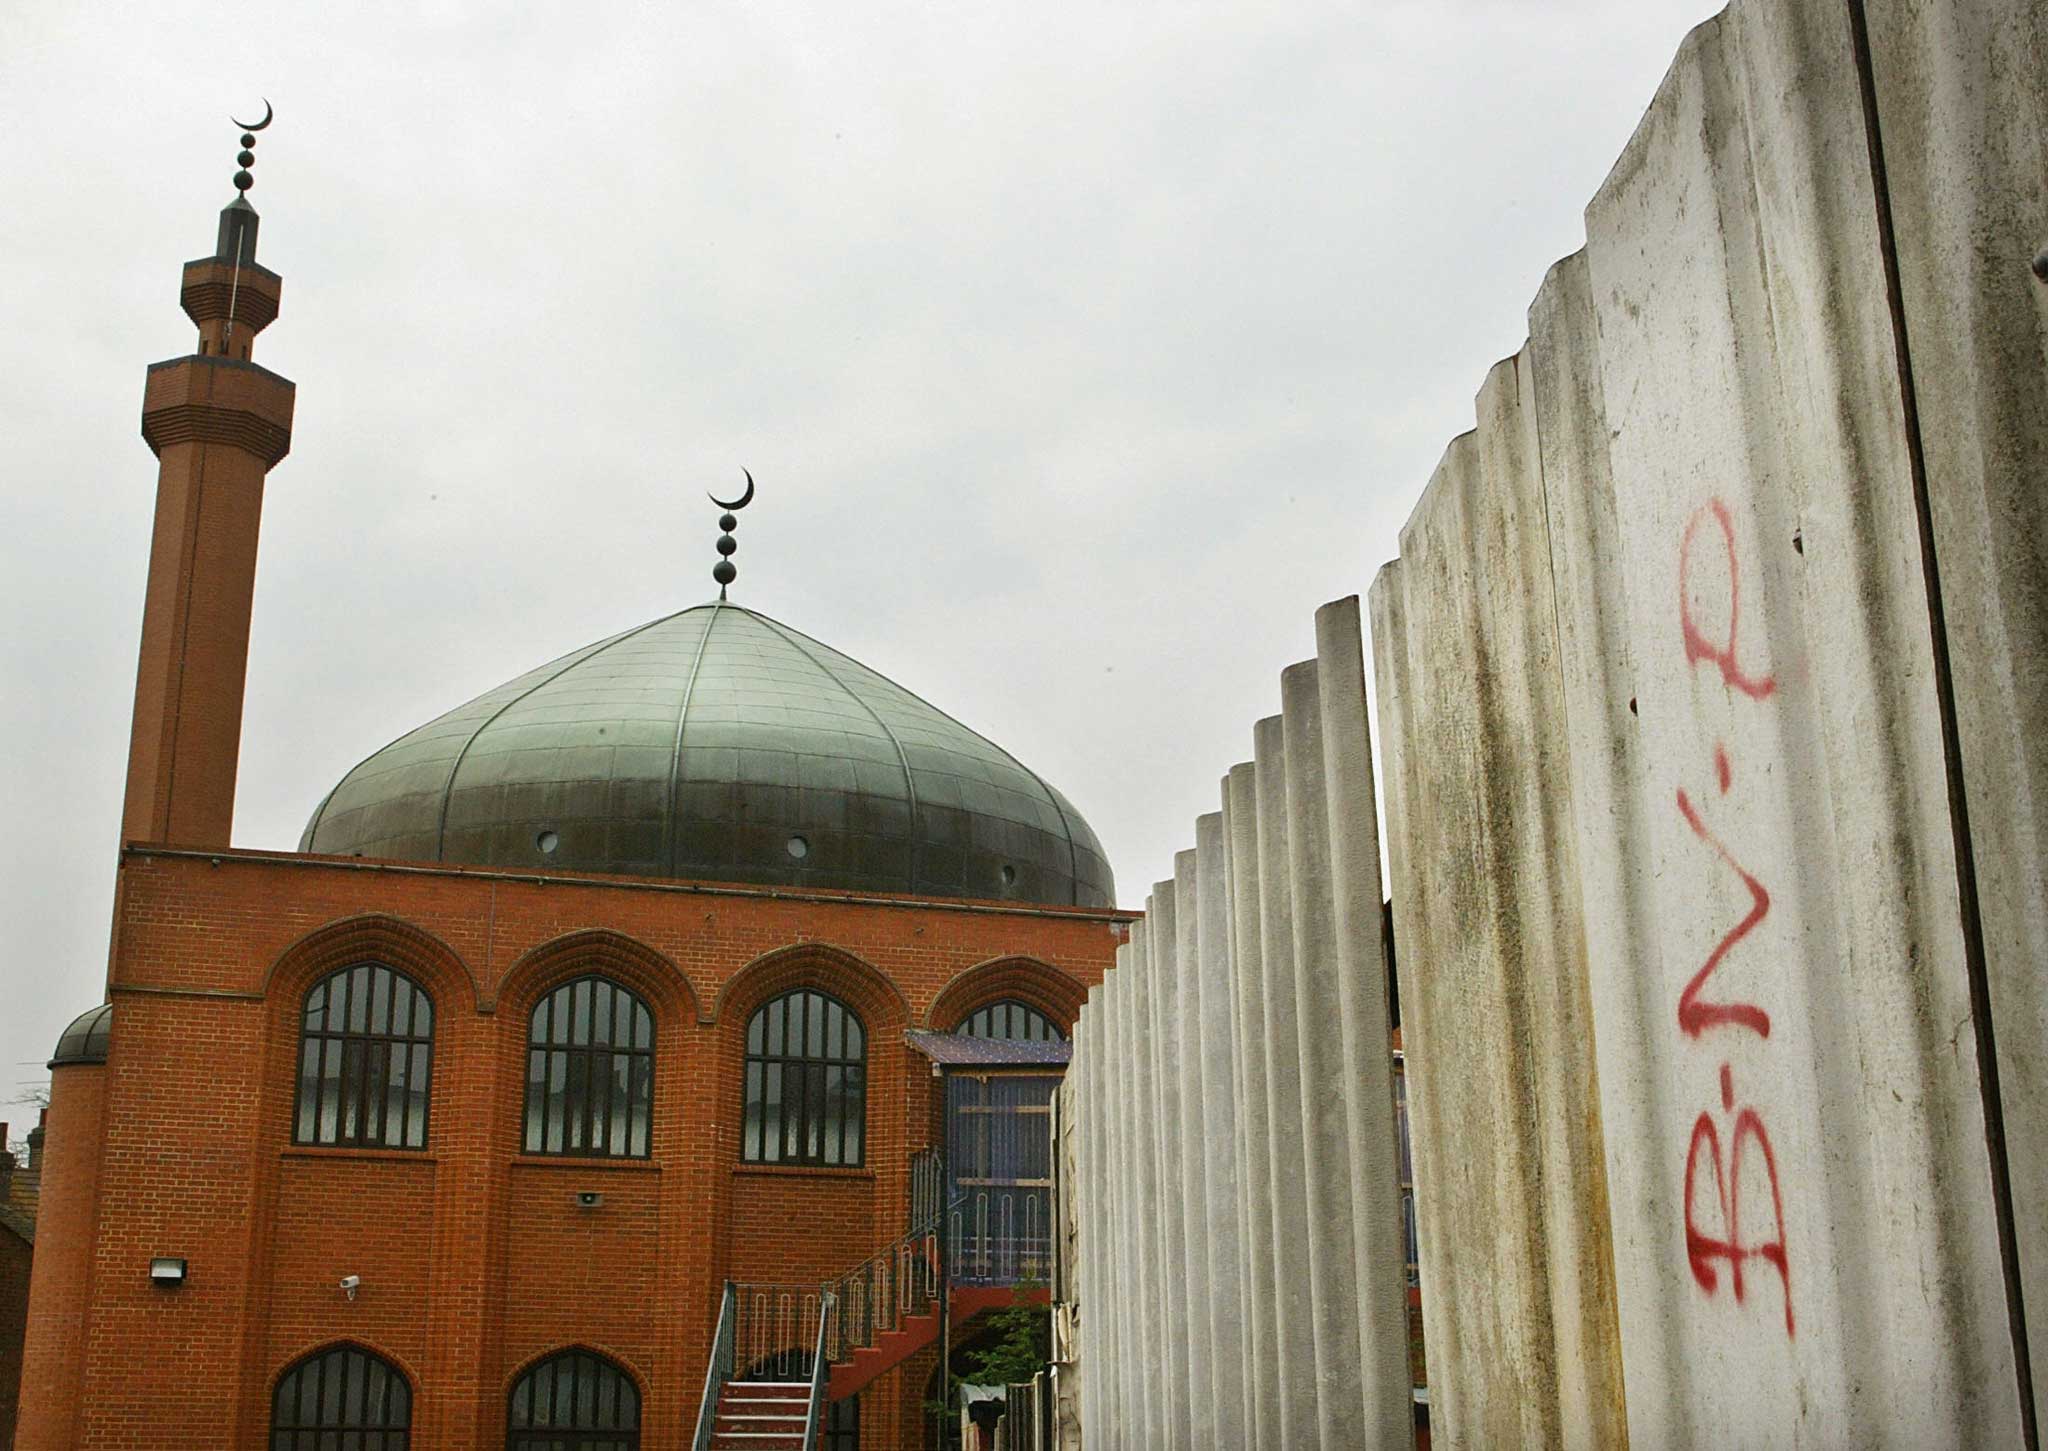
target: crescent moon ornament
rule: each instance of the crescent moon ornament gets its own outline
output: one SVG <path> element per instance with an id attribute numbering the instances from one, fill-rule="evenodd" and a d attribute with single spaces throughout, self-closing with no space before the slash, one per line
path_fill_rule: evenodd
<path id="1" fill-rule="evenodd" d="M 737 501 L 721 500 L 707 491 L 707 498 L 720 508 L 734 512 L 744 508 L 753 498 L 755 491 L 755 485 L 750 472 L 743 468 L 747 483 L 745 491 Z"/>
<path id="2" fill-rule="evenodd" d="M 265 106 L 265 114 L 262 120 L 256 123 L 247 123 L 230 117 L 231 122 L 238 127 L 249 132 L 260 132 L 269 126 L 274 118 L 274 110 L 266 98 L 264 102 Z"/>

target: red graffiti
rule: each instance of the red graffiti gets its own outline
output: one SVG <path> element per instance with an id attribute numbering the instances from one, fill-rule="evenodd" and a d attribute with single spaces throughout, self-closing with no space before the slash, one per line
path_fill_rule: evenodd
<path id="1" fill-rule="evenodd" d="M 1752 897 L 1751 911 L 1723 936 L 1680 994 L 1677 1013 L 1680 1029 L 1695 1038 L 1711 1026 L 1730 1025 L 1746 1027 L 1767 1038 L 1772 1024 L 1768 1013 L 1754 1004 L 1706 1002 L 1699 998 L 1704 985 L 1733 947 L 1755 929 L 1770 912 L 1769 891 L 1735 859 L 1725 846 L 1707 829 L 1683 787 L 1676 792 L 1677 807 L 1694 833 L 1713 848 L 1720 857 L 1740 877 Z"/>
<path id="2" fill-rule="evenodd" d="M 1745 1267 L 1759 1259 L 1776 1268 L 1783 1286 L 1786 1335 L 1795 1336 L 1783 1200 L 1774 1149 L 1759 1112 L 1751 1106 L 1737 1110 L 1731 1066 L 1723 1061 L 1719 1075 L 1721 1110 L 1734 1121 L 1727 1157 L 1711 1111 L 1698 1114 L 1687 1148 L 1684 1171 L 1684 1221 L 1686 1254 L 1692 1277 L 1710 1297 L 1716 1293 L 1725 1271 L 1737 1303 L 1745 1297 Z M 1746 674 L 1737 662 L 1740 613 L 1739 571 L 1733 522 L 1726 504 L 1714 497 L 1692 515 L 1680 541 L 1678 568 L 1681 626 L 1688 667 L 1707 659 L 1719 668 L 1724 684 L 1752 700 L 1764 701 L 1776 692 L 1775 676 Z M 1749 912 L 1722 936 L 1678 997 L 1677 1022 L 1682 1033 L 1697 1040 L 1711 1027 L 1742 1027 L 1767 1040 L 1771 1030 L 1770 1014 L 1754 1003 L 1705 1000 L 1703 990 L 1731 951 L 1762 923 L 1770 911 L 1770 893 L 1705 824 L 1688 793 L 1679 787 L 1675 804 L 1688 826 L 1741 880 L 1752 900 Z M 1693 618 L 1690 573 L 1693 545 L 1703 523 L 1711 517 L 1720 530 L 1729 575 L 1725 639 L 1711 640 Z M 1760 1154 L 1771 1192 L 1776 1237 L 1747 1243 L 1741 1229 L 1741 1195 L 1744 1148 L 1751 1143 Z M 1711 1161 L 1721 1234 L 1707 1234 L 1698 1223 L 1695 1196 L 1702 1159 Z M 1714 740 L 1712 755 L 1715 782 L 1722 797 L 1731 790 L 1735 770 L 1724 740 Z"/>
<path id="3" fill-rule="evenodd" d="M 1743 672 L 1736 661 L 1740 605 L 1739 580 L 1733 524 L 1727 505 L 1715 497 L 1690 517 L 1680 544 L 1678 579 L 1681 623 L 1688 666 L 1709 659 L 1719 667 L 1724 683 L 1756 700 L 1767 699 L 1776 691 L 1775 676 L 1753 677 Z M 1724 546 L 1728 570 L 1729 601 L 1725 643 L 1719 644 L 1709 640 L 1693 619 L 1689 587 L 1689 575 L 1693 541 L 1702 524 L 1710 516 L 1718 524 Z"/>
<path id="4" fill-rule="evenodd" d="M 1759 1258 L 1774 1267 L 1780 1274 L 1788 1338 L 1797 1335 L 1791 1298 L 1784 1213 L 1778 1171 L 1769 1135 L 1755 1109 L 1746 1107 L 1735 1115 L 1730 1160 L 1724 1160 L 1719 1133 L 1708 1113 L 1701 1113 L 1695 1123 L 1687 1155 L 1684 1181 L 1686 1252 L 1693 1277 L 1710 1296 L 1718 1290 L 1719 1274 L 1715 1261 L 1725 1261 L 1733 1295 L 1738 1304 L 1745 1298 L 1744 1263 Z M 1776 1238 L 1746 1245 L 1740 1227 L 1743 1146 L 1746 1138 L 1760 1151 L 1770 1186 Z M 1710 1155 L 1725 1238 L 1717 1238 L 1702 1231 L 1695 1218 L 1695 1184 L 1703 1143 Z M 1727 1065 L 1722 1068 L 1723 1107 L 1733 1110 L 1732 1079 Z"/>

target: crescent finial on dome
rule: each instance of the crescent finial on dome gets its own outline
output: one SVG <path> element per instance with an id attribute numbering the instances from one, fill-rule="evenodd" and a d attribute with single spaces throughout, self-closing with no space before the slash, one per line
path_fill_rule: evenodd
<path id="1" fill-rule="evenodd" d="M 737 526 L 736 513 L 752 501 L 755 491 L 755 483 L 749 470 L 742 468 L 746 481 L 746 489 L 739 499 L 731 501 L 722 500 L 707 492 L 707 497 L 723 511 L 719 520 L 721 531 L 716 547 L 720 557 L 712 572 L 714 580 L 720 585 L 720 601 L 727 599 L 727 587 L 736 579 L 737 569 L 731 558 L 738 548 L 734 532 Z"/>

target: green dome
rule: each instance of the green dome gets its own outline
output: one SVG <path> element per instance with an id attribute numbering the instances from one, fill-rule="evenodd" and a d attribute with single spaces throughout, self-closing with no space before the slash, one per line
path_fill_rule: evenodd
<path id="1" fill-rule="evenodd" d="M 75 1019 L 62 1033 L 47 1067 L 101 1064 L 106 1063 L 112 1027 L 113 1004 L 107 1003 L 88 1010 Z"/>
<path id="2" fill-rule="evenodd" d="M 596 643 L 513 680 L 403 736 L 350 771 L 313 813 L 300 850 L 326 854 L 1101 907 L 1114 905 L 1113 878 L 1094 832 L 1065 798 L 1007 752 L 870 669 L 763 615 L 722 601 L 683 611 Z"/>

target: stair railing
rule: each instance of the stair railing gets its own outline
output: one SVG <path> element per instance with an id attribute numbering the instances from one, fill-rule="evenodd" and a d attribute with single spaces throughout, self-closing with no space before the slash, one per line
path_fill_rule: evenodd
<path id="1" fill-rule="evenodd" d="M 703 1394 L 693 1442 L 693 1451 L 710 1451 L 720 1401 L 725 1387 L 733 1375 L 737 1300 L 734 1283 L 728 1280 L 724 1286 L 720 1313 L 707 1369 Z"/>
<path id="2" fill-rule="evenodd" d="M 828 1361 L 835 1363 L 846 1359 L 856 1350 L 874 1345 L 881 1334 L 898 1329 L 905 1317 L 920 1313 L 938 1296 L 940 1288 L 939 1222 L 935 1216 L 822 1288 L 836 1300 L 836 1311 L 821 1333 Z"/>
<path id="3" fill-rule="evenodd" d="M 1051 1274 L 1053 1248 L 1048 1197 L 1043 1190 L 1004 1188 L 992 1193 L 986 1188 L 960 1195 L 948 1208 L 947 1251 L 954 1281 L 1002 1286 L 1027 1281 L 1044 1282 Z"/>
<path id="4" fill-rule="evenodd" d="M 739 1282 L 735 1286 L 735 1378 L 745 1381 L 801 1382 L 809 1377 L 812 1359 L 823 1349 L 818 1340 L 812 1338 L 826 1309 L 827 1292 L 816 1284 Z"/>
<path id="5" fill-rule="evenodd" d="M 818 1349 L 812 1356 L 811 1379 L 802 1446 L 809 1448 L 816 1445 L 828 1378 L 829 1362 L 824 1350 L 827 1322 L 831 1319 L 835 1303 L 834 1296 L 828 1291 L 821 1295 L 816 1338 L 813 1343 Z"/>

